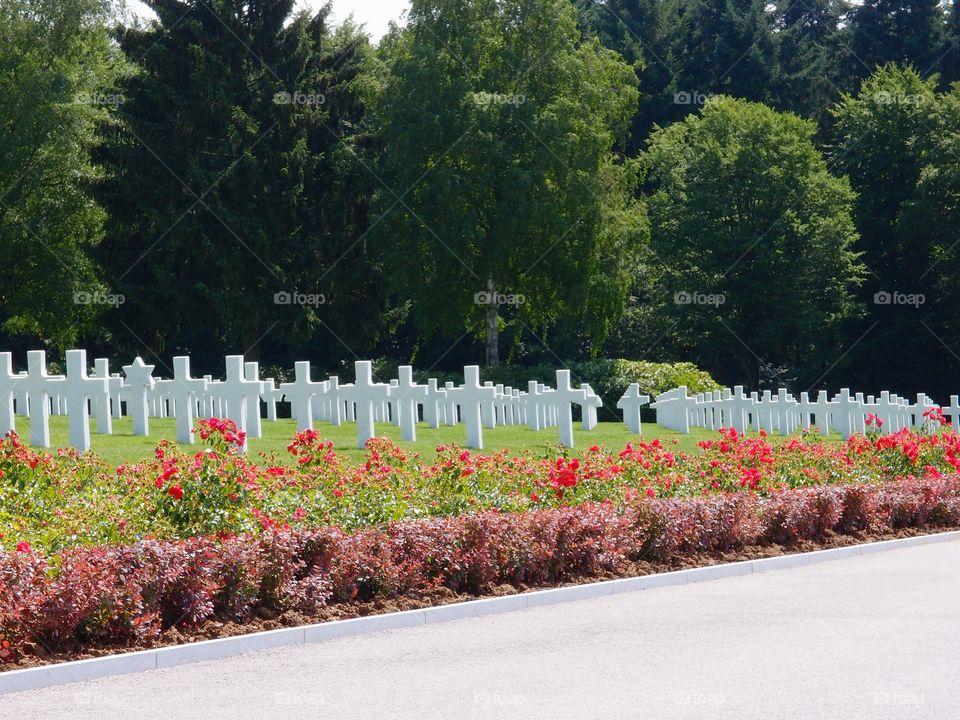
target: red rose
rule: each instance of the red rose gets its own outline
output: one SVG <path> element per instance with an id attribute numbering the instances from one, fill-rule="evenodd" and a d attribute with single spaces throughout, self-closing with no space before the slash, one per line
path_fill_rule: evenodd
<path id="1" fill-rule="evenodd" d="M 178 500 L 182 499 L 184 494 L 182 487 L 175 485 L 168 488 L 168 494 L 175 499 Z"/>

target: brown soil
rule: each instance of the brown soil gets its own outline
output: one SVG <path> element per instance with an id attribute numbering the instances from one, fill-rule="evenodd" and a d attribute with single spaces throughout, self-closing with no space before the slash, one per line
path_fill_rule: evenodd
<path id="1" fill-rule="evenodd" d="M 255 619 L 245 623 L 209 621 L 195 632 L 187 633 L 176 628 L 169 628 L 156 640 L 148 644 L 133 644 L 122 646 L 89 647 L 77 652 L 45 653 L 38 647 L 36 655 L 21 657 L 16 664 L 0 666 L 0 672 L 135 651 L 158 648 L 283 628 L 443 605 L 489 597 L 506 596 L 528 591 L 571 586 L 604 580 L 635 577 L 664 572 L 772 557 L 880 541 L 952 531 L 956 528 L 912 528 L 879 534 L 863 533 L 831 536 L 823 542 L 803 541 L 790 545 L 751 546 L 727 552 L 687 553 L 665 562 L 631 562 L 618 573 L 610 572 L 559 584 L 530 587 L 522 584 L 516 587 L 508 584 L 492 586 L 480 595 L 458 594 L 447 588 L 439 588 L 422 592 L 411 592 L 400 598 L 335 604 L 324 608 L 312 616 L 296 612 L 276 613 L 265 608 L 258 608 Z"/>

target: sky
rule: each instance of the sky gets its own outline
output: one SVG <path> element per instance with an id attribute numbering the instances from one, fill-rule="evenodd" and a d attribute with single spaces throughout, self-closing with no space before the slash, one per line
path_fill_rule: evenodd
<path id="1" fill-rule="evenodd" d="M 378 40 L 387 30 L 390 20 L 400 20 L 401 15 L 409 6 L 409 0 L 333 0 L 333 19 L 335 23 L 339 23 L 353 13 L 355 21 L 365 25 L 367 31 L 372 37 L 374 41 Z M 128 0 L 131 9 L 138 14 L 147 17 L 153 14 L 140 0 Z M 316 9 L 322 6 L 326 0 L 298 0 L 298 6 L 312 9 Z"/>

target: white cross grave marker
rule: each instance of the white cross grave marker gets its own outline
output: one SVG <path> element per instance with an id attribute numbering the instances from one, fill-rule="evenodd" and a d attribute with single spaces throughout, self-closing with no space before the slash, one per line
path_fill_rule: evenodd
<path id="1" fill-rule="evenodd" d="M 27 380 L 23 384 L 28 394 L 29 413 L 31 433 L 31 445 L 43 447 L 50 447 L 49 421 L 50 413 L 50 395 L 55 388 L 65 382 L 65 377 L 61 375 L 51 375 L 47 374 L 45 351 L 41 350 L 27 352 L 28 374 Z"/>
<path id="2" fill-rule="evenodd" d="M 651 398 L 647 395 L 641 395 L 639 383 L 631 383 L 628 387 L 623 396 L 617 401 L 617 408 L 622 410 L 625 423 L 632 433 L 642 435 L 641 415 L 640 412 L 641 407 L 649 403 Z"/>
<path id="3" fill-rule="evenodd" d="M 195 410 L 198 398 L 202 396 L 208 389 L 208 382 L 206 378 L 194 378 L 190 375 L 190 356 L 175 356 L 173 360 L 174 379 L 170 389 L 170 393 L 175 405 L 177 436 L 178 443 L 191 445 L 194 441 L 193 427 Z"/>
<path id="4" fill-rule="evenodd" d="M 156 386 L 156 381 L 152 374 L 155 366 L 145 364 L 138 355 L 130 366 L 122 366 L 126 381 L 125 385 L 129 388 L 128 413 L 131 417 L 133 425 L 133 434 L 137 436 L 149 436 L 149 404 L 148 393 Z"/>
<path id="5" fill-rule="evenodd" d="M 257 383 L 257 396 L 249 395 L 247 402 L 247 415 L 248 435 L 253 438 L 258 438 L 262 437 L 262 422 L 260 402 L 260 396 L 263 392 L 265 388 L 265 383 L 259 379 L 259 362 L 244 362 L 244 368 L 246 379 Z"/>
<path id="6" fill-rule="evenodd" d="M 467 447 L 473 449 L 483 449 L 481 413 L 482 402 L 491 400 L 495 395 L 495 388 L 481 385 L 478 365 L 464 367 L 464 385 L 447 391 L 448 398 L 452 399 L 461 409 L 461 418 L 466 426 L 467 436 Z"/>
<path id="7" fill-rule="evenodd" d="M 587 393 L 586 400 L 582 407 L 582 429 L 588 431 L 593 430 L 596 426 L 598 422 L 597 411 L 603 404 L 601 397 L 597 395 L 590 385 L 585 383 L 581 386 Z"/>
<path id="8" fill-rule="evenodd" d="M 424 421 L 430 427 L 435 429 L 440 426 L 440 420 L 442 405 L 446 398 L 446 389 L 438 387 L 438 383 L 436 378 L 428 379 L 426 399 L 424 403 Z"/>
<path id="9" fill-rule="evenodd" d="M 97 358 L 94 362 L 95 371 L 92 378 L 107 379 L 107 393 L 103 395 L 98 393 L 93 399 L 93 410 L 96 417 L 98 434 L 112 434 L 112 427 L 111 400 L 116 397 L 123 385 L 123 378 L 110 374 L 109 358 Z"/>
<path id="10" fill-rule="evenodd" d="M 88 399 L 100 397 L 96 402 L 103 402 L 102 397 L 106 397 L 108 402 L 109 395 L 108 378 L 92 378 L 87 376 L 87 367 L 86 350 L 75 349 L 66 351 L 66 363 L 67 373 L 65 385 L 65 395 L 67 400 L 69 436 L 70 445 L 83 454 L 90 449 L 90 435 Z"/>
<path id="11" fill-rule="evenodd" d="M 399 377 L 397 386 L 390 391 L 396 393 L 396 407 L 399 415 L 398 419 L 401 430 L 401 438 L 405 441 L 412 442 L 416 440 L 416 425 L 418 418 L 417 408 L 421 398 L 426 398 L 428 394 L 428 386 L 416 384 L 413 379 L 413 370 L 411 366 L 399 366 L 398 372 Z"/>
<path id="12" fill-rule="evenodd" d="M 220 388 L 220 396 L 226 403 L 226 417 L 233 421 L 239 430 L 245 433 L 241 452 L 247 452 L 247 444 L 248 418 L 253 414 L 259 414 L 259 397 L 262 389 L 260 380 L 252 380 L 247 377 L 243 355 L 225 356 L 226 372 L 225 379 Z"/>
<path id="13" fill-rule="evenodd" d="M 355 361 L 355 368 L 356 379 L 352 386 L 346 386 L 342 388 L 342 397 L 355 404 L 355 408 L 357 427 L 357 447 L 361 449 L 365 447 L 367 441 L 375 437 L 374 406 L 375 402 L 379 403 L 389 398 L 390 390 L 389 385 L 372 382 L 372 363 L 368 361 Z"/>
<path id="14" fill-rule="evenodd" d="M 950 395 L 950 405 L 942 409 L 945 415 L 949 416 L 951 420 L 951 424 L 952 428 L 955 433 L 960 432 L 960 400 L 957 395 Z"/>
<path id="15" fill-rule="evenodd" d="M 0 355 L 0 437 L 5 436 L 8 432 L 15 431 L 15 408 L 14 399 L 15 391 L 22 387 L 27 378 L 25 373 L 13 373 L 12 353 L 4 352 Z"/>
<path id="16" fill-rule="evenodd" d="M 529 430 L 538 431 L 541 429 L 540 390 L 539 382 L 532 380 L 528 382 L 528 389 L 526 394 L 523 399 L 525 412 L 527 417 L 527 422 Z"/>
<path id="17" fill-rule="evenodd" d="M 737 432 L 742 433 L 748 429 L 749 418 L 753 411 L 753 407 L 754 403 L 752 398 L 744 394 L 743 386 L 735 386 L 732 393 L 728 399 L 729 412 L 730 416 L 730 424 Z"/>
<path id="18" fill-rule="evenodd" d="M 313 429 L 312 398 L 317 396 L 321 383 L 310 380 L 310 361 L 297 361 L 294 366 L 295 374 L 294 382 L 281 384 L 279 388 L 291 405 L 292 415 L 297 425 L 298 432 Z"/>
<path id="19" fill-rule="evenodd" d="M 559 438 L 561 445 L 568 448 L 574 448 L 572 409 L 572 404 L 584 405 L 587 397 L 587 391 L 582 388 L 572 388 L 570 384 L 570 371 L 566 369 L 557 369 L 556 374 L 556 388 L 552 398 L 558 414 Z"/>
<path id="20" fill-rule="evenodd" d="M 277 411 L 277 403 L 283 400 L 284 395 L 278 388 L 274 378 L 267 378 L 263 381 L 264 391 L 262 397 L 266 405 L 266 419 L 271 422 L 275 422 L 278 418 Z"/>

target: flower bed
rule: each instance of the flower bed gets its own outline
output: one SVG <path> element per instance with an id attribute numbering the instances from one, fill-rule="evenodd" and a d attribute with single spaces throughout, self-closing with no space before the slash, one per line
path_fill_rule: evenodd
<path id="1" fill-rule="evenodd" d="M 31 451 L 13 434 L 0 443 L 0 665 L 55 653 L 76 653 L 98 647 L 139 647 L 160 641 L 172 631 L 202 634 L 220 623 L 242 623 L 283 613 L 309 618 L 338 603 L 385 601 L 440 591 L 479 594 L 504 585 L 521 588 L 628 573 L 637 561 L 668 563 L 691 555 L 880 533 L 902 528 L 960 527 L 960 436 L 932 430 L 856 436 L 844 443 L 823 443 L 813 434 L 774 443 L 724 430 L 694 453 L 675 452 L 656 441 L 633 443 L 616 454 L 594 446 L 577 455 L 555 448 L 541 455 L 481 454 L 443 446 L 429 462 L 383 440 L 370 441 L 366 462 L 350 465 L 314 432 L 299 433 L 289 447 L 298 465 L 284 468 L 268 457 L 254 463 L 235 452 L 242 439 L 229 421 L 209 420 L 197 427 L 205 448 L 188 453 L 161 442 L 152 461 L 115 468 L 65 450 L 55 456 Z M 930 415 L 931 424 L 942 425 L 942 416 Z"/>
<path id="2" fill-rule="evenodd" d="M 92 647 L 148 646 L 171 627 L 185 633 L 202 633 L 208 624 L 247 621 L 290 611 L 308 619 L 326 605 L 351 601 L 389 600 L 443 588 L 459 593 L 481 594 L 503 583 L 522 588 L 619 574 L 639 560 L 667 561 L 696 553 L 826 538 L 833 533 L 881 532 L 901 528 L 960 526 L 960 478 L 954 476 L 863 485 L 826 486 L 780 491 L 764 497 L 754 493 L 730 493 L 698 498 L 649 500 L 621 510 L 606 502 L 509 514 L 489 511 L 456 517 L 397 522 L 348 534 L 336 527 L 273 531 L 258 535 L 166 541 L 143 541 L 133 545 L 70 548 L 48 558 L 26 549 L 0 555 L 0 666 L 14 667 L 22 657 L 77 652 Z"/>
<path id="3" fill-rule="evenodd" d="M 796 437 L 774 444 L 764 437 L 745 437 L 730 429 L 719 432 L 717 440 L 701 441 L 699 453 L 683 453 L 656 441 L 632 443 L 618 453 L 594 446 L 576 455 L 557 447 L 541 454 L 477 453 L 443 445 L 429 461 L 379 438 L 369 442 L 366 462 L 349 462 L 314 432 L 299 433 L 288 449 L 298 460 L 296 467 L 285 466 L 266 456 L 255 463 L 236 452 L 239 435 L 229 421 L 210 420 L 200 424 L 197 432 L 205 448 L 188 452 L 161 442 L 150 461 L 112 468 L 93 457 L 62 450 L 56 455 L 33 452 L 12 435 L 0 441 L 0 550 L 28 546 L 48 554 L 77 545 L 131 544 L 144 539 L 181 539 L 211 535 L 254 534 L 285 528 L 306 528 L 333 525 L 349 531 L 393 521 L 452 516 L 481 511 L 522 512 L 550 508 L 574 507 L 587 502 L 608 502 L 621 509 L 645 499 L 697 497 L 720 493 L 754 493 L 765 497 L 789 488 L 852 483 L 872 483 L 920 477 L 934 479 L 960 471 L 960 436 L 948 433 L 902 431 L 893 435 L 856 436 L 844 443 L 824 443 L 816 434 Z"/>

